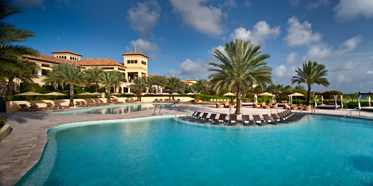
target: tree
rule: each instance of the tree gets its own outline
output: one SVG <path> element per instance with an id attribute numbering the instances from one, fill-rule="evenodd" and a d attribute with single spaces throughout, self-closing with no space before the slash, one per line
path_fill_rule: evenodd
<path id="1" fill-rule="evenodd" d="M 52 67 L 53 71 L 48 72 L 48 76 L 45 81 L 46 82 L 50 82 L 57 81 L 63 83 L 69 84 L 70 103 L 69 104 L 70 106 L 74 106 L 74 85 L 78 85 L 87 81 L 84 78 L 84 73 L 79 66 L 76 66 L 76 64 L 71 64 L 63 63 L 56 66 L 60 66 L 58 67 Z M 58 71 L 55 70 L 58 69 Z"/>
<path id="2" fill-rule="evenodd" d="M 148 76 L 146 79 L 146 83 L 148 88 L 149 88 L 150 93 L 152 94 L 154 93 L 153 90 L 153 85 L 157 85 L 158 83 L 158 79 L 157 77 L 159 76 Z"/>
<path id="3" fill-rule="evenodd" d="M 202 79 L 198 80 L 196 84 L 193 85 L 194 89 L 198 91 L 200 93 L 201 93 L 205 94 L 208 90 L 208 81 L 205 79 Z"/>
<path id="4" fill-rule="evenodd" d="M 351 93 L 350 96 L 352 100 L 353 102 L 355 98 L 357 101 L 358 96 L 359 98 L 358 92 L 354 92 L 356 93 Z"/>
<path id="5" fill-rule="evenodd" d="M 9 89 L 8 94 L 11 96 L 13 92 L 13 79 L 16 78 L 30 82 L 32 82 L 32 75 L 35 70 L 35 66 L 31 64 L 22 59 L 22 55 L 37 55 L 37 51 L 29 47 L 24 46 L 20 45 L 15 45 L 11 43 L 18 42 L 27 42 L 27 39 L 31 37 L 35 37 L 34 32 L 26 29 L 18 29 L 15 25 L 3 22 L 3 19 L 11 15 L 21 12 L 19 7 L 13 7 L 5 5 L 0 5 L 0 67 L 0 94 L 0 112 L 6 112 L 6 101 L 5 97 L 7 92 L 7 88 L 5 84 L 7 80 L 11 80 L 9 83 Z"/>
<path id="6" fill-rule="evenodd" d="M 55 75 L 59 72 L 63 70 L 61 69 L 65 67 L 62 65 L 54 65 L 50 68 L 52 68 L 52 71 L 49 71 L 47 75 L 49 77 L 45 79 L 44 78 L 43 82 L 48 85 L 49 84 L 60 84 L 62 89 L 62 93 L 64 93 L 64 87 L 65 83 L 63 79 L 59 78 L 61 77 L 57 75 Z"/>
<path id="7" fill-rule="evenodd" d="M 170 77 L 168 80 L 167 85 L 166 83 L 166 87 L 172 90 L 172 93 L 171 94 L 175 93 L 175 90 L 179 88 L 182 88 L 183 86 L 183 84 L 179 78 L 175 77 Z M 172 94 L 172 98 L 174 101 L 174 97 Z"/>
<path id="8" fill-rule="evenodd" d="M 105 86 L 108 93 L 107 102 L 108 103 L 110 103 L 111 93 L 110 87 L 111 88 L 120 83 L 123 79 L 123 74 L 118 71 L 106 71 L 104 72 L 103 72 L 100 79 L 102 80 L 99 82 Z"/>
<path id="9" fill-rule="evenodd" d="M 147 86 L 146 82 L 146 78 L 142 77 L 138 77 L 140 78 L 134 79 L 133 83 L 135 83 L 130 86 L 138 92 L 139 101 L 141 101 L 141 96 L 143 92 Z"/>
<path id="10" fill-rule="evenodd" d="M 218 90 L 224 88 L 235 89 L 237 97 L 237 105 L 236 109 L 235 114 L 239 115 L 241 108 L 241 94 L 243 90 L 246 90 L 252 87 L 253 83 L 257 83 L 260 85 L 267 83 L 271 83 L 271 69 L 264 60 L 271 56 L 268 54 L 261 54 L 260 47 L 262 46 L 258 45 L 254 46 L 249 41 L 245 41 L 236 39 L 236 40 L 229 43 L 225 43 L 225 50 L 228 56 L 226 56 L 220 51 L 216 49 L 214 51 L 214 57 L 220 60 L 220 63 L 215 63 L 211 62 L 208 64 L 214 67 L 207 69 L 215 73 L 209 76 L 213 85 L 213 89 Z"/>
<path id="11" fill-rule="evenodd" d="M 297 87 L 296 85 L 294 89 L 296 92 L 305 91 L 305 90 L 304 86 L 300 85 L 297 85 Z"/>
<path id="12" fill-rule="evenodd" d="M 93 67 L 95 68 L 90 68 L 84 71 L 86 80 L 90 83 L 94 83 L 96 88 L 96 91 L 94 92 L 98 92 L 99 84 L 97 84 L 101 81 L 102 73 L 104 72 L 102 68 L 98 67 Z"/>
<path id="13" fill-rule="evenodd" d="M 298 68 L 298 69 L 294 71 L 297 73 L 297 76 L 293 76 L 292 79 L 292 84 L 297 83 L 298 86 L 301 82 L 306 84 L 308 89 L 307 100 L 306 104 L 309 105 L 310 96 L 311 92 L 311 87 L 313 84 L 322 85 L 326 87 L 330 86 L 328 80 L 324 77 L 327 76 L 328 71 L 325 69 L 325 65 L 319 64 L 315 61 L 315 62 L 308 61 L 308 64 L 306 61 L 303 65 L 302 69 Z"/>
<path id="14" fill-rule="evenodd" d="M 157 76 L 156 80 L 157 79 L 158 90 L 159 92 L 159 88 L 160 86 L 165 87 L 168 81 L 168 78 L 165 76 Z"/>
<path id="15" fill-rule="evenodd" d="M 293 89 L 291 85 L 288 85 L 284 87 L 284 90 L 292 89 L 291 90 Z"/>

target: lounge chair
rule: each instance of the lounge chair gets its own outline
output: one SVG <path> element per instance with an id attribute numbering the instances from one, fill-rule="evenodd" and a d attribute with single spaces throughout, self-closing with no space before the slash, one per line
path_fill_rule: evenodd
<path id="1" fill-rule="evenodd" d="M 278 103 L 276 103 L 272 105 L 269 107 L 276 109 L 278 108 Z"/>
<path id="2" fill-rule="evenodd" d="M 25 104 L 19 104 L 20 107 L 22 107 L 18 110 L 21 111 L 27 112 L 31 112 L 35 111 L 35 110 Z"/>
<path id="3" fill-rule="evenodd" d="M 243 125 L 252 125 L 254 124 L 250 123 L 250 119 L 249 115 L 242 115 L 242 121 Z"/>
<path id="4" fill-rule="evenodd" d="M 229 117 L 228 123 L 226 124 L 231 125 L 236 125 L 237 123 L 237 115 L 233 114 L 232 113 Z"/>
<path id="5" fill-rule="evenodd" d="M 284 109 L 290 109 L 292 107 L 290 106 L 286 103 L 284 103 L 283 108 Z"/>
<path id="6" fill-rule="evenodd" d="M 217 114 L 211 114 L 210 117 L 205 119 L 206 120 L 200 121 L 198 122 L 203 123 L 213 122 L 215 119 Z"/>
<path id="7" fill-rule="evenodd" d="M 263 114 L 264 121 L 269 124 L 276 124 L 274 125 L 278 124 L 278 123 L 274 121 L 270 118 L 268 114 Z"/>
<path id="8" fill-rule="evenodd" d="M 188 118 L 184 118 L 181 120 L 192 120 L 199 117 L 201 113 L 202 112 L 198 112 L 193 116 Z"/>
<path id="9" fill-rule="evenodd" d="M 78 107 L 88 107 L 88 105 L 86 104 L 83 105 L 80 101 L 76 101 L 76 102 L 75 106 Z"/>
<path id="10" fill-rule="evenodd" d="M 216 108 L 224 108 L 224 105 L 219 104 L 221 103 L 216 103 Z"/>
<path id="11" fill-rule="evenodd" d="M 54 103 L 55 106 L 63 107 L 64 109 L 69 108 L 71 107 L 69 106 L 64 106 L 59 103 L 56 101 Z"/>
<path id="12" fill-rule="evenodd" d="M 197 112 L 198 111 L 194 111 L 194 113 L 190 116 L 182 116 L 178 117 L 181 119 L 186 118 L 194 117 L 194 116 Z"/>
<path id="13" fill-rule="evenodd" d="M 275 122 L 279 122 L 284 123 L 285 122 L 286 124 L 286 121 L 282 120 L 275 114 L 271 114 L 271 115 Z"/>
<path id="14" fill-rule="evenodd" d="M 110 103 L 106 103 L 100 99 L 97 99 L 101 104 L 106 105 L 110 105 Z"/>
<path id="15" fill-rule="evenodd" d="M 253 115 L 254 121 L 255 124 L 264 125 L 264 124 L 261 119 L 259 115 Z"/>
<path id="16" fill-rule="evenodd" d="M 220 124 L 225 122 L 225 117 L 226 119 L 227 114 L 220 114 L 219 119 L 217 121 L 210 123 L 213 124 Z"/>
<path id="17" fill-rule="evenodd" d="M 41 107 L 39 106 L 35 103 L 31 103 L 30 106 L 31 104 L 31 109 L 42 111 L 44 110 L 48 110 L 49 109 L 45 107 Z"/>
<path id="18" fill-rule="evenodd" d="M 202 113 L 204 114 L 200 117 L 197 117 L 193 119 L 188 120 L 191 121 L 195 122 L 196 120 L 196 122 L 200 121 L 204 121 L 207 117 L 208 113 Z"/>

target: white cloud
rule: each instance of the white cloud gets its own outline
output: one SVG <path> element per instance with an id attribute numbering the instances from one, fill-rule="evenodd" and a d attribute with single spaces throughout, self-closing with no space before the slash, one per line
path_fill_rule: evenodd
<path id="1" fill-rule="evenodd" d="M 300 23 L 298 19 L 294 16 L 288 19 L 288 30 L 287 28 L 288 33 L 287 35 L 284 39 L 288 44 L 290 46 L 296 46 L 307 45 L 311 43 L 318 42 L 321 40 L 322 36 L 320 33 L 314 33 L 313 35 L 313 32 L 311 28 L 311 24 L 306 21 L 302 23 Z"/>
<path id="2" fill-rule="evenodd" d="M 228 56 L 225 50 L 225 47 L 221 45 L 220 45 L 216 47 L 215 47 L 208 51 L 209 54 L 210 52 L 213 56 L 215 54 L 214 51 L 216 49 L 223 53 L 225 56 Z"/>
<path id="3" fill-rule="evenodd" d="M 296 6 L 299 4 L 300 0 L 287 0 L 289 1 L 291 5 Z"/>
<path id="4" fill-rule="evenodd" d="M 147 2 L 141 3 L 137 3 L 137 7 L 130 8 L 127 12 L 128 16 L 127 15 L 127 19 L 130 24 L 132 29 L 139 31 L 143 37 L 147 37 L 156 23 L 157 23 L 160 17 L 160 7 L 156 1 L 149 1 Z"/>
<path id="5" fill-rule="evenodd" d="M 337 78 L 336 76 L 336 81 L 339 83 L 349 83 L 353 80 L 351 78 L 347 77 L 343 74 L 338 74 Z"/>
<path id="6" fill-rule="evenodd" d="M 251 6 L 251 1 L 245 1 L 245 6 L 247 7 Z"/>
<path id="7" fill-rule="evenodd" d="M 323 44 L 323 43 L 313 45 L 309 47 L 306 56 L 303 57 L 303 60 L 312 60 L 310 61 L 317 60 L 321 60 L 326 59 L 343 56 L 346 53 L 354 51 L 360 41 L 362 37 L 358 36 L 347 40 L 340 45 L 338 50 L 333 50 L 333 48 L 328 46 L 327 44 Z"/>
<path id="8" fill-rule="evenodd" d="M 318 1 L 310 2 L 308 3 L 307 8 L 310 9 L 317 8 L 321 6 L 324 6 L 325 7 L 330 4 L 331 0 L 316 0 Z"/>
<path id="9" fill-rule="evenodd" d="M 199 60 L 193 61 L 189 59 L 185 60 L 185 61 L 178 65 L 178 69 L 176 70 L 172 69 L 168 69 L 166 73 L 170 76 L 177 76 L 181 78 L 182 79 L 189 79 L 193 78 L 198 79 L 207 79 L 209 74 L 210 74 L 207 70 L 209 67 L 208 62 Z"/>
<path id="10" fill-rule="evenodd" d="M 265 43 L 265 40 L 276 37 L 280 34 L 280 27 L 278 27 L 270 28 L 266 21 L 259 21 L 259 22 L 255 24 L 252 30 L 246 30 L 245 28 L 241 27 L 238 28 L 229 36 L 233 39 L 252 40 L 250 41 L 255 44 Z"/>
<path id="11" fill-rule="evenodd" d="M 225 15 L 220 9 L 212 6 L 213 5 L 207 6 L 201 4 L 207 2 L 207 0 L 170 0 L 170 2 L 173 7 L 173 12 L 180 14 L 184 23 L 191 26 L 198 31 L 205 34 L 218 35 L 222 35 L 223 31 L 221 20 Z"/>
<path id="12" fill-rule="evenodd" d="M 275 68 L 273 72 L 273 76 L 277 78 L 275 79 L 288 79 L 295 75 L 296 74 L 295 71 L 297 68 L 293 65 L 289 67 L 291 68 L 286 68 L 286 66 L 284 65 L 279 65 L 279 66 Z"/>
<path id="13" fill-rule="evenodd" d="M 364 16 L 365 18 L 369 18 L 373 17 L 373 1 L 371 0 L 340 0 L 339 4 L 334 8 L 335 16 L 337 20 L 342 21 L 347 21 L 355 19 L 361 16 Z"/>
<path id="14" fill-rule="evenodd" d="M 231 8 L 236 7 L 236 3 L 235 0 L 226 0 L 225 4 L 224 5 L 228 7 L 233 7 Z"/>
<path id="15" fill-rule="evenodd" d="M 155 52 L 157 52 L 159 48 L 157 44 L 156 43 L 145 40 L 144 40 L 140 38 L 141 39 L 139 39 L 135 41 L 131 41 L 131 48 L 127 47 L 126 50 L 128 52 L 133 52 L 136 44 L 136 51 L 143 54 L 148 56 L 153 60 L 155 60 Z"/>
<path id="16" fill-rule="evenodd" d="M 291 52 L 293 53 L 290 53 L 286 59 L 285 64 L 289 65 L 287 64 L 293 64 L 295 59 L 298 54 L 295 52 Z"/>
<path id="17" fill-rule="evenodd" d="M 60 37 L 57 37 L 57 40 L 60 40 Z"/>
<path id="18" fill-rule="evenodd" d="M 367 76 L 373 74 L 373 71 L 369 70 L 368 72 L 367 70 Z"/>

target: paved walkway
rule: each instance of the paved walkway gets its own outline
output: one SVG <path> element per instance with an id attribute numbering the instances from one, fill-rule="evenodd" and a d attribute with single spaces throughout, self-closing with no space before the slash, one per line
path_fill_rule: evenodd
<path id="1" fill-rule="evenodd" d="M 12 131 L 7 138 L 0 142 L 0 185 L 15 185 L 21 177 L 37 163 L 41 156 L 47 141 L 47 130 L 56 126 L 73 123 L 91 121 L 97 121 L 151 117 L 154 111 L 153 109 L 136 112 L 121 114 L 61 114 L 51 111 L 22 112 L 12 113 L 0 113 L 0 116 L 5 118 L 7 124 L 11 125 Z M 177 107 L 176 113 L 174 108 L 166 108 L 162 110 L 163 116 L 176 114 L 179 115 L 191 114 L 195 110 L 212 113 L 229 113 L 229 108 L 222 108 L 218 109 L 211 105 L 199 106 L 201 105 L 184 105 L 182 104 Z M 251 107 L 244 107 L 242 111 L 245 114 L 253 115 L 254 114 L 268 114 L 277 112 L 277 110 L 255 109 Z M 315 114 L 322 114 L 337 115 L 344 116 L 351 110 L 335 110 L 317 109 Z M 373 112 L 361 111 L 361 118 L 373 119 Z M 67 111 L 79 110 L 86 109 L 84 108 L 71 108 Z M 352 116 L 358 116 L 359 112 L 354 110 Z M 279 112 L 284 111 L 280 107 Z M 230 110 L 233 113 L 235 109 Z"/>

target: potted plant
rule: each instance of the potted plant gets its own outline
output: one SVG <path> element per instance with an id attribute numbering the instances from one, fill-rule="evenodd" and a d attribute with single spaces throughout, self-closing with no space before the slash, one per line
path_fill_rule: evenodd
<path id="1" fill-rule="evenodd" d="M 196 96 L 195 99 L 198 101 L 196 102 L 200 102 L 200 96 Z"/>

